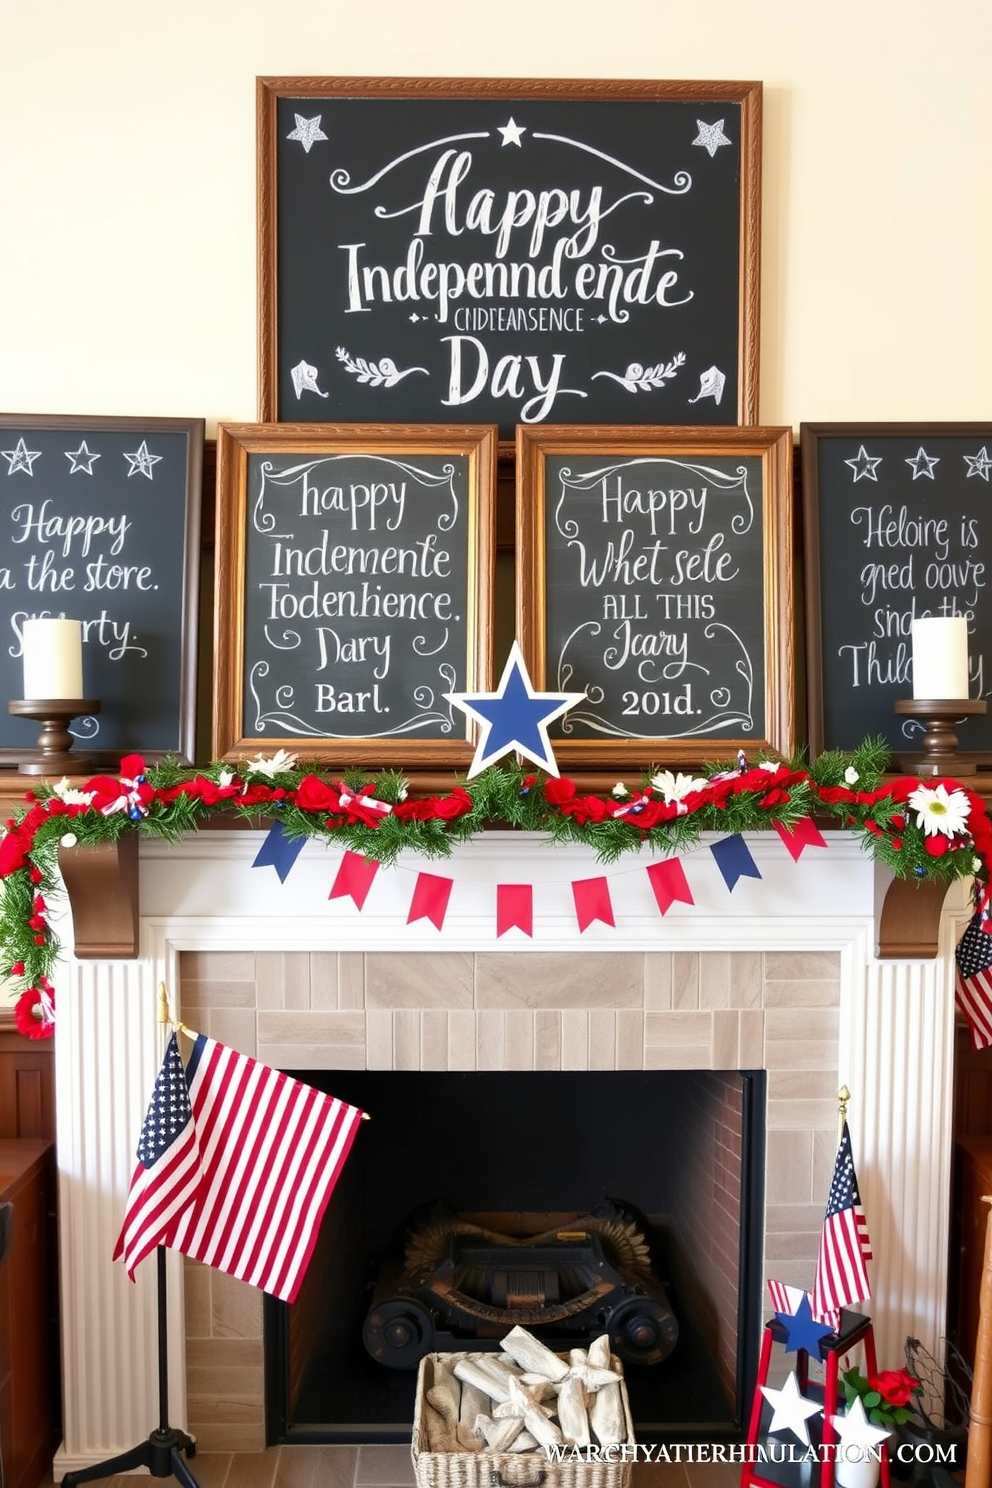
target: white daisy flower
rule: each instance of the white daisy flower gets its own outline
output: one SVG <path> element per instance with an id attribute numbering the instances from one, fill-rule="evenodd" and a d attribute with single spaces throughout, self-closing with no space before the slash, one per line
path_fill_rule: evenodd
<path id="1" fill-rule="evenodd" d="M 668 769 L 651 777 L 651 786 L 664 796 L 665 803 L 669 805 L 682 800 L 689 794 L 705 788 L 708 782 L 702 778 L 688 776 L 680 772 L 676 776 Z"/>
<path id="2" fill-rule="evenodd" d="M 927 836 L 941 834 L 951 837 L 964 832 L 970 812 L 970 806 L 964 791 L 957 789 L 948 792 L 943 783 L 931 788 L 922 784 L 908 796 L 908 807 L 917 812 L 917 825 L 923 829 Z"/>
<path id="3" fill-rule="evenodd" d="M 779 771 L 782 767 L 781 761 L 764 760 L 759 763 L 759 768 L 772 773 Z"/>
<path id="4" fill-rule="evenodd" d="M 622 781 L 618 781 L 613 788 L 612 793 L 615 798 L 622 799 L 629 794 L 627 787 Z"/>
<path id="5" fill-rule="evenodd" d="M 221 769 L 218 774 L 217 783 L 220 788 L 226 788 L 230 786 L 235 778 L 235 772 L 228 769 Z"/>
<path id="6" fill-rule="evenodd" d="M 92 802 L 95 792 L 81 791 L 70 786 L 68 777 L 64 776 L 52 788 L 52 793 L 61 799 L 64 803 L 87 806 Z"/>
<path id="7" fill-rule="evenodd" d="M 296 754 L 280 748 L 270 757 L 260 756 L 248 762 L 245 766 L 245 774 L 261 775 L 271 779 L 278 773 L 290 770 L 295 766 L 297 759 Z"/>
<path id="8" fill-rule="evenodd" d="M 849 786 L 853 786 L 859 781 L 860 777 L 856 769 L 852 766 L 848 766 L 844 773 L 844 781 Z"/>

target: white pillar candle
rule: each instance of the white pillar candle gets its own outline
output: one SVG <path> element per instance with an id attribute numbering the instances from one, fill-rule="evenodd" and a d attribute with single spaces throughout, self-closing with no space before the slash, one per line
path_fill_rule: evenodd
<path id="1" fill-rule="evenodd" d="M 967 621 L 964 616 L 950 617 L 930 617 L 915 619 L 912 624 L 913 699 L 966 699 L 969 695 Z"/>
<path id="2" fill-rule="evenodd" d="M 26 619 L 23 625 L 22 644 L 25 700 L 58 700 L 79 699 L 83 698 L 82 665 L 82 622 L 77 620 L 54 618 Z"/>

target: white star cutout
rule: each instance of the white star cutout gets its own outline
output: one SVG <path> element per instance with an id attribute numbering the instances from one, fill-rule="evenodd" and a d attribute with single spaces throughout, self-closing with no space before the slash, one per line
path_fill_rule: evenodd
<path id="1" fill-rule="evenodd" d="M 988 455 L 986 447 L 982 447 L 976 456 L 963 456 L 969 467 L 966 478 L 978 476 L 988 482 L 990 469 L 992 471 L 992 460 Z"/>
<path id="2" fill-rule="evenodd" d="M 882 457 L 869 457 L 863 444 L 861 445 L 857 457 L 846 459 L 844 463 L 848 464 L 854 472 L 854 483 L 864 477 L 877 482 L 876 468 Z"/>
<path id="3" fill-rule="evenodd" d="M 130 468 L 128 474 L 128 478 L 137 473 L 146 476 L 149 480 L 153 479 L 152 466 L 164 457 L 151 454 L 147 446 L 147 441 L 143 440 L 137 451 L 130 453 L 124 452 L 124 458 L 130 462 Z"/>
<path id="4" fill-rule="evenodd" d="M 820 1413 L 821 1407 L 814 1401 L 807 1400 L 800 1392 L 796 1373 L 791 1372 L 782 1390 L 761 1386 L 761 1391 L 773 1408 L 773 1414 L 769 1429 L 773 1432 L 784 1429 L 791 1430 L 806 1447 L 811 1445 L 807 1420 Z"/>
<path id="5" fill-rule="evenodd" d="M 22 436 L 13 450 L 4 450 L 0 453 L 8 462 L 8 474 L 11 475 L 18 471 L 25 471 L 28 475 L 33 476 L 32 462 L 40 456 L 41 451 L 29 451 L 26 446 L 24 438 Z"/>
<path id="6" fill-rule="evenodd" d="M 521 149 L 521 137 L 526 127 L 517 125 L 511 115 L 508 121 L 507 125 L 498 127 L 498 131 L 503 137 L 503 147 L 514 145 Z"/>
<path id="7" fill-rule="evenodd" d="M 308 119 L 295 113 L 295 128 L 285 138 L 298 141 L 303 145 L 305 153 L 309 154 L 312 145 L 317 141 L 326 141 L 328 136 L 320 129 L 322 114 Z"/>
<path id="8" fill-rule="evenodd" d="M 68 451 L 64 452 L 67 459 L 71 460 L 70 474 L 80 471 L 92 475 L 93 471 L 92 466 L 94 461 L 102 456 L 98 453 L 89 451 L 86 441 L 84 439 L 77 450 L 73 452 Z"/>
<path id="9" fill-rule="evenodd" d="M 927 455 L 922 445 L 915 456 L 906 458 L 906 463 L 912 468 L 914 481 L 921 477 L 927 477 L 934 481 L 933 467 L 939 462 L 939 457 L 931 457 Z"/>
<path id="10" fill-rule="evenodd" d="M 711 125 L 697 119 L 699 134 L 691 143 L 695 146 L 700 146 L 706 149 L 711 159 L 715 156 L 717 149 L 723 146 L 729 146 L 732 142 L 723 132 L 724 119 L 719 120 Z"/>
<path id="11" fill-rule="evenodd" d="M 862 1398 L 856 1397 L 844 1415 L 835 1415 L 831 1417 L 831 1422 L 837 1432 L 839 1443 L 846 1460 L 856 1460 L 853 1455 L 848 1456 L 849 1448 L 875 1448 L 891 1434 L 889 1428 L 876 1426 L 867 1419 Z"/>

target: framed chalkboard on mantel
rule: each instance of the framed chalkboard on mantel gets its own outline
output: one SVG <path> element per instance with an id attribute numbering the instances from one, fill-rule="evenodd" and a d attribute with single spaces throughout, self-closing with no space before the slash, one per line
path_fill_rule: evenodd
<path id="1" fill-rule="evenodd" d="M 970 698 L 992 698 L 992 505 L 992 423 L 925 423 L 802 423 L 800 432 L 805 516 L 808 704 L 810 749 L 814 755 L 827 748 L 851 749 L 867 737 L 882 736 L 893 751 L 920 752 L 921 722 L 895 715 L 895 701 L 912 698 L 912 621 L 918 617 L 965 615 L 968 619 Z M 959 720 L 955 725 L 960 754 L 992 766 L 992 713 Z"/>
<path id="2" fill-rule="evenodd" d="M 519 430 L 517 446 L 518 638 L 536 686 L 587 695 L 553 727 L 556 758 L 567 764 L 697 764 L 738 751 L 791 753 L 794 746 L 794 614 L 791 542 L 792 430 L 754 426 L 746 429 L 614 428 L 586 430 L 566 426 Z"/>
<path id="3" fill-rule="evenodd" d="M 312 760 L 366 767 L 468 766 L 473 756 L 473 728 L 444 694 L 492 686 L 492 594 L 496 429 L 465 426 L 221 425 L 218 431 L 218 473 L 214 756 L 234 760 L 283 747 Z"/>
<path id="4" fill-rule="evenodd" d="M 703 82 L 342 77 L 257 79 L 261 419 L 496 423 L 505 442 L 519 423 L 732 425 L 757 419 L 761 91 L 759 82 Z"/>
<path id="5" fill-rule="evenodd" d="M 171 753 L 187 764 L 195 758 L 196 655 L 201 495 L 204 424 L 200 419 L 35 415 L 0 413 L 0 619 L 7 637 L 0 649 L 0 688 L 7 700 L 23 697 L 22 624 L 28 617 L 62 617 L 82 621 L 84 689 L 102 705 L 98 716 L 74 719 L 69 730 L 96 764 L 117 765 L 123 754 L 135 752 L 152 759 Z M 0 760 L 13 766 L 34 754 L 39 723 L 9 715 L 5 706 L 0 713 Z"/>

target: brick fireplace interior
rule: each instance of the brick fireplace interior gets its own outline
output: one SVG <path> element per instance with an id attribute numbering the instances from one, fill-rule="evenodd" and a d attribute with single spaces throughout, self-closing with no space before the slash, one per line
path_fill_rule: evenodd
<path id="1" fill-rule="evenodd" d="M 410 1209 L 439 1197 L 460 1210 L 580 1210 L 607 1192 L 647 1214 L 660 1272 L 689 1323 L 686 1338 L 704 1349 L 729 1432 L 749 1391 L 747 1353 L 759 1337 L 764 1273 L 790 1280 L 805 1274 L 814 1257 L 834 1144 L 839 958 L 831 952 L 501 954 L 289 953 L 223 951 L 180 954 L 183 1016 L 193 1026 L 282 1068 L 298 1071 L 371 1112 L 332 1200 L 321 1243 L 332 1259 L 314 1276 L 348 1272 L 352 1314 L 367 1307 L 370 1255 L 343 1265 L 336 1225 L 353 1232 L 353 1205 L 390 1170 L 395 1191 L 388 1210 L 360 1217 L 380 1249 L 395 1245 Z M 388 1383 L 377 1421 L 330 1420 L 314 1409 L 323 1367 L 340 1369 L 351 1342 L 314 1341 L 312 1322 L 328 1309 L 325 1297 L 296 1302 L 303 1326 L 264 1308 L 261 1293 L 186 1261 L 186 1375 L 189 1424 L 206 1450 L 249 1450 L 280 1434 L 300 1440 L 400 1440 L 411 1393 L 409 1376 Z M 500 1145 L 493 1135 L 468 1141 L 469 1155 L 425 1173 L 425 1155 L 480 1121 L 459 1111 L 458 1091 L 485 1105 L 530 1114 L 531 1090 L 545 1116 L 518 1120 L 508 1141 L 513 1158 L 485 1157 L 498 1183 L 477 1185 L 470 1156 L 479 1142 Z M 557 1112 L 581 1151 L 590 1141 L 575 1108 L 610 1111 L 611 1143 L 626 1159 L 611 1171 L 560 1161 L 554 1138 Z M 642 1436 L 665 1432 L 659 1414 L 663 1365 L 632 1403 Z M 266 1335 L 281 1338 L 279 1368 L 265 1381 Z M 689 1342 L 667 1371 L 674 1379 L 691 1358 Z M 490 1081 L 511 1080 L 506 1096 L 490 1097 Z M 747 1115 L 760 1115 L 742 1146 Z"/>

